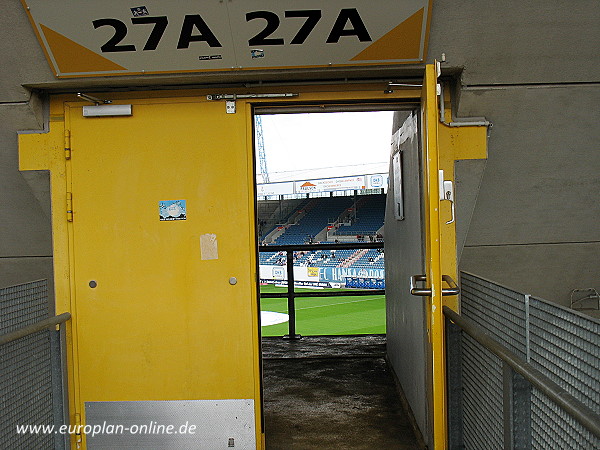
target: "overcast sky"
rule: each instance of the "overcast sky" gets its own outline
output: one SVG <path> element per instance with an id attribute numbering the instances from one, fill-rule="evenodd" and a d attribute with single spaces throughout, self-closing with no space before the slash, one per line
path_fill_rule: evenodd
<path id="1" fill-rule="evenodd" d="M 270 182 L 369 174 L 374 173 L 386 173 L 388 170 L 393 114 L 390 110 L 381 112 L 358 112 L 261 115 L 264 143 Z M 257 160 L 257 182 L 261 184 L 260 166 Z"/>

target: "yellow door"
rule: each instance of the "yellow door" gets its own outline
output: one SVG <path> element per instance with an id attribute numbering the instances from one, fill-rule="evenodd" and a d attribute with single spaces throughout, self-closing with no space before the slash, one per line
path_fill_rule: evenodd
<path id="1" fill-rule="evenodd" d="M 430 448 L 443 449 L 446 443 L 444 338 L 442 308 L 442 274 L 454 277 L 456 253 L 454 243 L 454 225 L 445 223 L 451 220 L 450 211 L 440 202 L 439 183 L 439 169 L 453 166 L 454 155 L 445 156 L 445 161 L 440 161 L 440 154 L 453 148 L 439 148 L 439 120 L 436 82 L 437 78 L 434 66 L 426 66 L 420 105 L 413 110 L 398 115 L 399 123 L 392 140 L 392 162 L 385 235 L 387 322 L 387 345 L 389 361 L 396 372 L 423 438 Z M 442 248 L 448 251 L 444 258 Z M 453 175 L 448 171 L 448 181 Z"/>
<path id="2" fill-rule="evenodd" d="M 226 114 L 225 104 L 196 98 L 133 100 L 131 117 L 83 117 L 81 104 L 66 105 L 65 126 L 71 137 L 70 181 L 72 218 L 71 259 L 74 322 L 75 406 L 84 424 L 106 420 L 167 420 L 170 410 L 179 408 L 200 434 L 211 431 L 200 428 L 214 422 L 198 415 L 214 413 L 197 400 L 237 400 L 252 411 L 252 428 L 260 437 L 260 402 L 258 356 L 253 170 L 252 155 L 247 152 L 249 114 L 243 101 L 237 104 L 238 114 Z M 138 402 L 113 404 L 114 409 L 132 408 L 122 417 L 102 402 Z M 156 415 L 145 414 L 149 407 Z"/>

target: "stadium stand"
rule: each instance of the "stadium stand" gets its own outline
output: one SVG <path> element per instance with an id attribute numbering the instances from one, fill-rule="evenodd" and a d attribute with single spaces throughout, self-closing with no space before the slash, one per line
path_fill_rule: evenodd
<path id="1" fill-rule="evenodd" d="M 378 231 L 383 225 L 385 213 L 385 204 L 386 198 L 385 194 L 363 196 L 357 204 L 356 216 L 345 222 L 334 232 L 334 235 L 353 235 L 365 237 L 376 235 Z"/>
<path id="2" fill-rule="evenodd" d="M 283 234 L 276 239 L 274 243 L 278 245 L 288 245 L 309 243 L 316 236 L 327 227 L 329 223 L 329 219 L 333 217 L 337 218 L 343 211 L 352 206 L 352 198 L 348 197 L 334 197 L 330 198 L 317 198 L 313 199 L 300 211 L 296 222 L 289 225 Z"/>
<path id="3" fill-rule="evenodd" d="M 344 242 L 369 242 L 377 239 L 379 230 L 383 227 L 385 211 L 385 194 L 359 196 L 357 200 L 352 197 L 328 197 L 308 199 L 295 205 L 297 209 L 292 210 L 283 222 L 274 227 L 270 227 L 260 238 L 261 243 L 269 245 L 290 245 L 323 242 L 336 242 L 337 238 Z M 384 269 L 384 252 L 380 249 L 362 250 L 319 250 L 312 252 L 296 252 L 294 262 L 295 266 L 363 268 Z M 286 265 L 285 252 L 261 252 L 259 260 L 262 265 Z M 259 219 L 266 223 L 268 218 L 260 217 L 261 210 L 259 207 Z M 334 223 L 338 225 L 338 229 L 327 230 Z M 277 235 L 272 241 L 267 237 Z M 352 209 L 356 207 L 356 215 Z"/>

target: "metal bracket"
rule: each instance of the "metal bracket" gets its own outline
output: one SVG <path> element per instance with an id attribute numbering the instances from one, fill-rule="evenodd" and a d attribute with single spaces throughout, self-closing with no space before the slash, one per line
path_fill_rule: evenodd
<path id="1" fill-rule="evenodd" d="M 234 100 L 227 100 L 226 103 L 226 113 L 229 114 L 235 114 L 236 112 L 236 101 Z"/>
<path id="2" fill-rule="evenodd" d="M 455 210 L 454 193 L 453 182 L 449 180 L 444 180 L 444 171 L 439 169 L 439 197 L 441 202 L 445 200 L 450 201 L 451 205 L 451 220 L 444 223 L 449 224 L 455 222 Z"/>
<path id="3" fill-rule="evenodd" d="M 226 114 L 236 114 L 236 99 L 250 99 L 273 98 L 280 98 L 295 97 L 300 94 L 294 93 L 278 93 L 274 94 L 210 94 L 205 97 L 209 101 L 217 101 L 226 100 Z"/>
<path id="4" fill-rule="evenodd" d="M 383 90 L 384 94 L 389 94 L 394 92 L 394 91 L 393 87 L 410 88 L 422 88 L 422 84 L 400 83 L 402 82 L 389 81 L 387 87 L 384 91 Z"/>
<path id="5" fill-rule="evenodd" d="M 113 102 L 110 100 L 104 99 L 100 99 L 80 92 L 76 93 L 77 97 L 85 100 L 95 104 L 96 107 L 100 104 L 110 104 Z"/>
<path id="6" fill-rule="evenodd" d="M 483 126 L 491 128 L 493 124 L 484 118 L 452 118 L 452 122 L 446 122 L 445 117 L 444 89 L 444 83 L 438 83 L 436 89 L 440 90 L 439 91 L 439 112 L 440 116 L 439 121 L 443 124 L 450 127 L 462 127 L 479 126 Z"/>

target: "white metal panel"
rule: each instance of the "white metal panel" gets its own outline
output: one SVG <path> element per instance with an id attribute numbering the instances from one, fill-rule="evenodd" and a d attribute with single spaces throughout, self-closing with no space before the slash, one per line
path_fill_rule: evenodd
<path id="1" fill-rule="evenodd" d="M 159 0 L 146 0 L 141 7 L 132 7 L 117 0 L 96 2 L 73 0 L 23 0 L 38 36 L 57 75 L 62 77 L 107 74 L 121 74 L 197 72 L 228 69 L 253 69 L 347 65 L 358 65 L 374 63 L 412 63 L 424 61 L 430 6 L 430 0 L 328 0 L 306 0 L 300 4 L 291 0 L 269 1 L 265 0 L 193 1 L 164 2 Z"/>
<path id="2" fill-rule="evenodd" d="M 149 401 L 86 402 L 86 427 L 87 445 L 88 449 L 148 449 L 152 448 L 173 449 L 196 449 L 200 448 L 215 449 L 223 448 L 248 449 L 255 449 L 254 403 L 253 399 L 228 399 L 221 400 Z"/>

